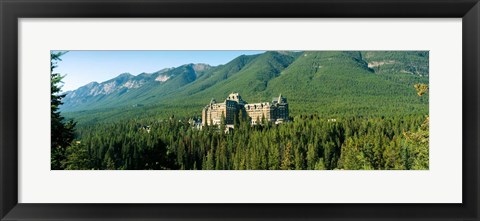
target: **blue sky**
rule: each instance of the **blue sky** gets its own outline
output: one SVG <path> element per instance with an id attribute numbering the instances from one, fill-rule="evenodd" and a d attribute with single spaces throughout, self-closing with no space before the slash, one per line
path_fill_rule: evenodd
<path id="1" fill-rule="evenodd" d="M 220 64 L 224 64 L 243 54 L 248 55 L 261 53 L 264 51 L 70 51 L 61 57 L 62 61 L 59 62 L 55 72 L 66 75 L 63 80 L 64 84 L 62 90 L 64 91 L 73 90 L 78 88 L 93 81 L 102 82 L 113 78 L 122 73 L 129 73 L 135 75 L 145 72 L 150 73 L 160 70 L 164 68 L 175 67 L 185 64 L 192 63 L 204 63 L 215 66 Z"/>

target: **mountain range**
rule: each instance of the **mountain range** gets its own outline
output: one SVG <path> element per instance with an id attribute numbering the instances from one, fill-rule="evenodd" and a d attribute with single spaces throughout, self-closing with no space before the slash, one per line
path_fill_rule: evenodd
<path id="1" fill-rule="evenodd" d="M 413 85 L 417 83 L 429 83 L 429 53 L 425 51 L 280 51 L 268 51 L 260 54 L 240 56 L 223 65 L 213 66 L 206 64 L 187 64 L 172 68 L 165 68 L 153 73 L 142 73 L 135 76 L 128 73 L 123 73 L 112 79 L 101 83 L 93 82 L 72 91 L 67 91 L 60 111 L 75 113 L 70 116 L 77 116 L 81 113 L 91 113 L 101 111 L 115 113 L 120 109 L 127 112 L 135 113 L 135 108 L 161 110 L 165 108 L 177 113 L 181 110 L 189 113 L 196 113 L 212 99 L 222 100 L 231 92 L 239 92 L 247 102 L 269 101 L 280 93 L 288 98 L 292 114 L 315 113 L 334 115 L 343 114 L 373 113 L 377 114 L 394 112 L 415 113 L 419 112 L 428 113 L 428 97 L 419 99 L 416 95 Z"/>

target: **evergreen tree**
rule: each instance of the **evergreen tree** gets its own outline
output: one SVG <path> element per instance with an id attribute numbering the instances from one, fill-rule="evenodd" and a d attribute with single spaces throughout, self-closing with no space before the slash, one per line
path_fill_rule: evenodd
<path id="1" fill-rule="evenodd" d="M 61 60 L 61 56 L 67 52 L 59 52 L 57 53 L 51 53 L 51 169 L 56 170 L 60 169 L 64 169 L 64 162 L 62 162 L 66 160 L 66 150 L 68 146 L 70 146 L 74 138 L 74 130 L 76 123 L 72 120 L 65 122 L 65 118 L 60 115 L 59 106 L 63 104 L 61 100 L 65 97 L 65 94 L 61 94 L 61 85 L 63 77 L 60 73 L 55 73 L 54 70 L 57 66 L 57 62 Z"/>
<path id="2" fill-rule="evenodd" d="M 281 165 L 281 169 L 283 170 L 287 170 L 294 169 L 294 163 L 292 151 L 292 146 L 291 142 L 288 142 L 285 147 L 283 156 L 283 160 Z"/>

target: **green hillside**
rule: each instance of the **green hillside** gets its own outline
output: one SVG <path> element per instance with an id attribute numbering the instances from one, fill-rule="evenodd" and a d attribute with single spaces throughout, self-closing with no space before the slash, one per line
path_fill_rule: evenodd
<path id="1" fill-rule="evenodd" d="M 204 79 L 194 82 L 186 87 L 179 90 L 164 99 L 163 102 L 167 104 L 179 104 L 178 99 L 179 97 L 191 104 L 198 104 L 202 106 L 209 102 L 212 97 L 222 101 L 228 94 L 234 91 L 240 92 L 244 98 L 250 101 L 259 101 L 265 98 L 263 94 L 271 80 L 279 76 L 281 72 L 295 60 L 295 56 L 288 54 L 284 54 L 276 52 L 267 52 L 258 56 L 246 58 L 249 62 L 244 64 L 240 68 L 232 70 L 229 66 L 240 67 L 235 60 L 227 64 L 227 71 L 223 68 L 213 72 L 209 78 Z"/>
<path id="2" fill-rule="evenodd" d="M 382 51 L 368 51 L 366 52 L 362 52 L 363 58 L 369 65 L 373 69 L 378 73 L 389 74 L 394 74 L 403 73 L 422 76 L 429 76 L 429 51 L 404 51 L 400 52 Z"/>
<path id="3" fill-rule="evenodd" d="M 311 112 L 331 115 L 378 114 L 391 114 L 391 112 L 428 112 L 428 99 L 418 99 L 412 86 L 416 83 L 427 83 L 429 78 L 402 73 L 396 73 L 392 75 L 384 75 L 368 68 L 367 63 L 363 60 L 361 52 L 306 52 L 293 63 L 277 78 L 270 83 L 268 91 L 274 95 L 280 92 L 288 97 L 292 113 L 307 113 Z"/>
<path id="4" fill-rule="evenodd" d="M 120 119 L 157 118 L 164 118 L 173 115 L 185 117 L 199 116 L 202 108 L 213 98 L 222 101 L 231 91 L 239 92 L 247 102 L 269 101 L 280 93 L 288 99 L 291 115 L 308 114 L 317 114 L 328 117 L 371 115 L 379 116 L 392 115 L 428 114 L 428 96 L 418 97 L 412 85 L 419 83 L 428 83 L 428 52 L 399 51 L 395 52 L 370 51 L 364 52 L 313 51 L 299 52 L 278 52 L 270 51 L 259 55 L 241 56 L 224 65 L 199 69 L 193 64 L 184 65 L 161 73 L 170 77 L 167 81 L 161 82 L 151 80 L 136 88 L 125 89 L 102 97 L 95 97 L 83 105 L 64 110 L 65 116 L 74 118 L 81 123 L 104 121 L 115 121 Z"/>

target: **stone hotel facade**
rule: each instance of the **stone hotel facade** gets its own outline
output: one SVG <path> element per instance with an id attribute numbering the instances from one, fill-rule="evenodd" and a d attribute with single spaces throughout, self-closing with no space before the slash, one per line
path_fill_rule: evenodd
<path id="1" fill-rule="evenodd" d="M 264 119 L 269 122 L 280 123 L 287 121 L 289 116 L 287 99 L 281 96 L 273 98 L 272 102 L 265 102 L 248 104 L 248 103 L 244 101 L 239 93 L 232 93 L 221 103 L 217 103 L 215 99 L 212 99 L 208 105 L 202 110 L 202 126 L 211 125 L 220 125 L 223 115 L 225 118 L 225 124 L 230 127 L 233 127 L 235 116 L 242 112 L 243 116 L 247 116 L 251 122 L 251 125 L 260 124 L 263 118 Z"/>

